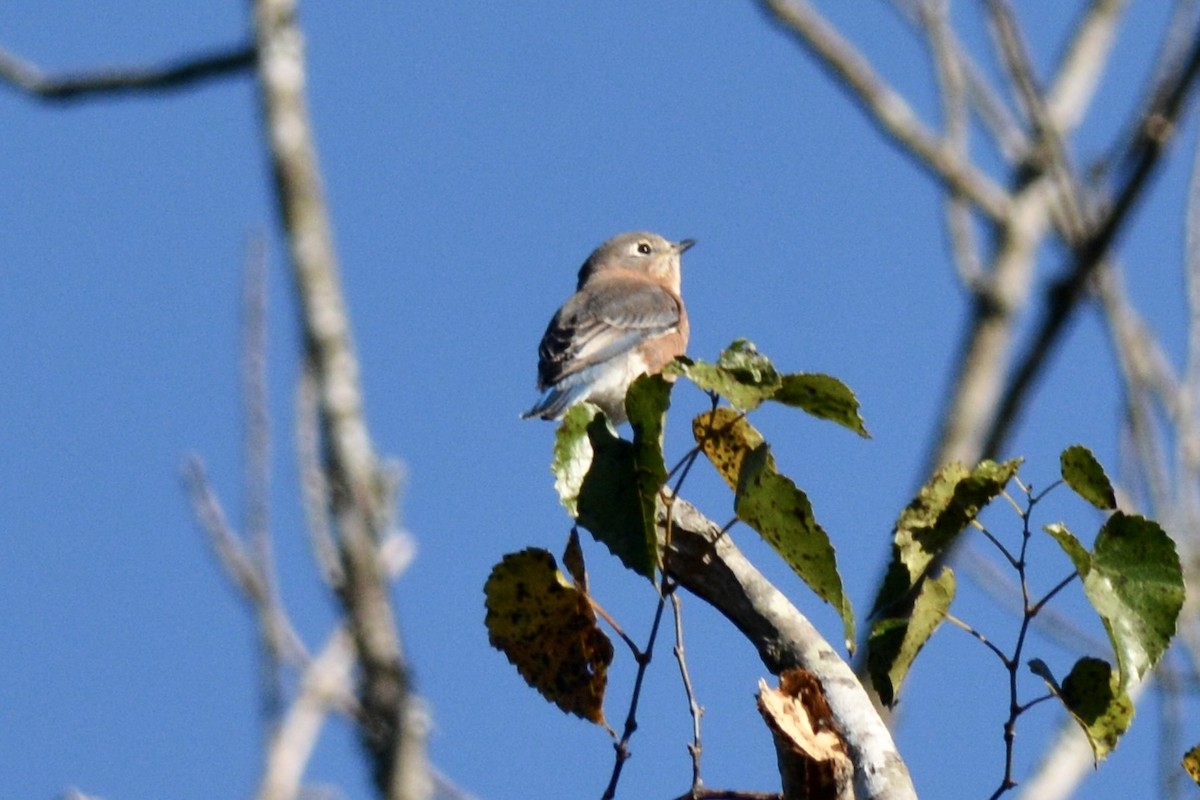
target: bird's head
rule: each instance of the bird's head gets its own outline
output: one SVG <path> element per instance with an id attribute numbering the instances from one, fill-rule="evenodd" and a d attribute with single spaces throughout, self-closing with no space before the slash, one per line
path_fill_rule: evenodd
<path id="1" fill-rule="evenodd" d="M 654 233 L 638 231 L 620 234 L 606 241 L 594 250 L 580 269 L 578 287 L 582 288 L 592 276 L 606 271 L 619 269 L 645 273 L 665 283 L 678 292 L 680 284 L 680 255 L 696 243 L 692 238 L 674 242 Z"/>

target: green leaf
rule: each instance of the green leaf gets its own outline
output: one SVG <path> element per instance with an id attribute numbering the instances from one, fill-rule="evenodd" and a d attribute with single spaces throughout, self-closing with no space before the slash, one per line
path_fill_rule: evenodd
<path id="1" fill-rule="evenodd" d="M 1060 457 L 1061 473 L 1064 480 L 1080 497 L 1102 510 L 1111 510 L 1117 507 L 1115 491 L 1102 466 L 1089 449 L 1081 445 L 1075 445 L 1063 450 Z"/>
<path id="2" fill-rule="evenodd" d="M 1092 748 L 1095 762 L 1103 761 L 1116 746 L 1120 737 L 1130 726 L 1134 713 L 1134 704 L 1122 688 L 1117 675 L 1106 661 L 1085 656 L 1077 662 L 1060 686 L 1055 680 L 1046 664 L 1037 658 L 1029 663 L 1030 670 L 1045 680 L 1052 693 L 1060 699 L 1072 717 L 1083 730 Z"/>
<path id="3" fill-rule="evenodd" d="M 589 403 L 580 403 L 570 408 L 564 416 L 556 432 L 551 470 L 555 478 L 554 485 L 561 502 L 573 519 L 578 516 L 577 504 L 580 487 L 591 464 L 593 452 L 587 433 L 588 426 L 599 411 L 597 407 Z"/>
<path id="4" fill-rule="evenodd" d="M 735 515 L 759 533 L 783 558 L 810 588 L 837 610 L 842 619 L 847 648 L 853 650 L 855 639 L 854 615 L 837 569 L 835 551 L 826 533 L 816 521 L 808 498 L 791 480 L 777 472 L 769 446 L 764 443 L 745 453 L 742 462 L 735 498 Z"/>
<path id="5" fill-rule="evenodd" d="M 577 527 L 573 526 L 570 533 L 562 558 L 564 566 L 579 591 L 586 595 L 588 591 L 588 579 Z"/>
<path id="6" fill-rule="evenodd" d="M 883 703 L 890 707 L 895 703 L 899 689 L 916 656 L 945 618 L 956 591 L 955 575 L 947 566 L 937 578 L 924 581 L 910 616 L 880 619 L 873 627 L 868 642 L 868 669 L 873 684 Z"/>
<path id="7" fill-rule="evenodd" d="M 593 609 L 585 595 L 565 580 L 550 553 L 537 548 L 530 548 L 520 552 L 506 555 L 493 569 L 484 586 L 487 613 L 485 620 L 492 646 L 502 651 L 530 686 L 564 711 L 606 727 L 603 709 L 608 667 L 614 657 L 611 642 L 598 627 Z"/>
<path id="8" fill-rule="evenodd" d="M 1034 658 L 1027 664 L 1031 672 L 1046 681 L 1052 691 L 1056 696 L 1061 692 L 1061 688 L 1048 666 L 1042 659 Z"/>
<path id="9" fill-rule="evenodd" d="M 859 403 L 853 392 L 841 381 L 829 375 L 810 373 L 796 373 L 782 376 L 781 385 L 769 399 L 783 404 L 800 408 L 815 417 L 832 421 L 845 427 L 865 438 L 870 438 L 859 411 Z"/>
<path id="10" fill-rule="evenodd" d="M 1021 458 L 1001 463 L 985 460 L 971 470 L 958 463 L 951 463 L 939 470 L 900 514 L 895 527 L 891 561 L 879 594 L 876 599 L 872 614 L 882 612 L 907 595 L 918 583 L 931 563 L 954 543 L 962 531 L 986 505 L 999 495 L 1021 465 Z"/>
<path id="11" fill-rule="evenodd" d="M 716 364 L 699 360 L 679 359 L 674 362 L 669 372 L 684 375 L 702 389 L 714 392 L 729 401 L 734 407 L 746 411 L 752 410 L 771 397 L 781 385 L 780 375 L 767 357 L 758 353 L 753 343 L 739 338 L 721 353 Z"/>
<path id="12" fill-rule="evenodd" d="M 1085 576 L 1092 568 L 1092 556 L 1073 534 L 1061 523 L 1055 523 L 1044 526 L 1044 530 L 1055 539 L 1070 559 L 1081 577 Z"/>
<path id="13" fill-rule="evenodd" d="M 586 528 L 630 569 L 653 580 L 657 563 L 657 547 L 647 547 L 645 518 L 638 482 L 635 449 L 633 444 L 618 437 L 613 433 L 603 414 L 598 414 L 587 427 L 588 438 L 594 453 L 591 466 L 584 478 L 578 494 L 577 521 Z"/>
<path id="14" fill-rule="evenodd" d="M 1121 688 L 1125 689 L 1142 679 L 1163 655 L 1173 636 L 1185 596 L 1181 565 L 1172 540 L 1154 520 L 1117 511 L 1105 522 L 1097 536 L 1093 551 L 1089 553 L 1062 524 L 1046 526 L 1046 530 L 1059 544 L 1070 558 L 1082 580 L 1086 596 L 1101 618 L 1117 656 Z"/>
<path id="15" fill-rule="evenodd" d="M 693 421 L 693 436 L 707 457 L 730 488 L 736 491 L 741 470 L 742 461 L 746 453 L 764 443 L 761 433 L 748 422 L 743 414 L 727 408 L 718 408 L 710 412 L 701 413 Z"/>
<path id="16" fill-rule="evenodd" d="M 655 512 L 660 501 L 660 492 L 667 479 L 663 448 L 665 416 L 669 407 L 672 384 L 660 375 L 642 375 L 634 381 L 627 392 L 626 403 L 627 414 L 633 431 L 633 455 L 637 487 L 642 509 L 642 517 L 645 546 L 655 565 L 661 563 L 661 557 Z"/>

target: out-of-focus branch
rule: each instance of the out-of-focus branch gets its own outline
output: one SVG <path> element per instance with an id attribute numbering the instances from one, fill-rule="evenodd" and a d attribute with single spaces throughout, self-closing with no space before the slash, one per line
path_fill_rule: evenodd
<path id="1" fill-rule="evenodd" d="M 249 602 L 257 617 L 259 631 L 268 656 L 286 664 L 301 665 L 307 662 L 308 656 L 302 641 L 286 616 L 270 581 L 265 578 L 256 562 L 229 523 L 218 499 L 209 484 L 202 464 L 197 458 L 190 458 L 184 468 L 184 483 L 197 520 L 207 536 L 220 564 L 239 593 Z"/>
<path id="2" fill-rule="evenodd" d="M 277 200 L 287 237 L 301 314 L 308 364 L 316 383 L 333 518 L 344 580 L 339 593 L 361 662 L 359 696 L 363 713 L 361 737 L 372 761 L 378 790 L 388 800 L 422 800 L 432 795 L 432 783 L 425 753 L 425 714 L 413 696 L 386 577 L 377 550 L 388 523 L 382 493 L 386 489 L 364 417 L 358 364 L 354 351 L 307 107 L 302 33 L 297 25 L 295 0 L 253 0 L 253 13 L 261 100 L 274 174 Z"/>
<path id="3" fill-rule="evenodd" d="M 970 199 L 985 215 L 994 220 L 1004 220 L 1010 213 L 1011 199 L 1005 190 L 958 153 L 951 144 L 941 139 L 924 125 L 906 101 L 879 76 L 861 53 L 857 50 L 805 0 L 758 0 L 765 12 L 785 29 L 849 90 L 851 96 L 867 114 L 869 119 L 907 152 L 919 166 L 930 171 L 953 190 Z"/>
<path id="4" fill-rule="evenodd" d="M 1140 133 L 1127 159 L 1132 166 L 1111 207 L 1098 221 L 1092 231 L 1075 251 L 1070 268 L 1049 293 L 1033 340 L 1007 384 L 983 448 L 983 454 L 996 454 L 1002 449 L 1011 428 L 1028 398 L 1029 391 L 1083 295 L 1084 287 L 1129 219 L 1132 211 L 1175 133 L 1177 124 L 1200 74 L 1200 36 L 1196 36 L 1186 63 L 1170 78 L 1168 90 L 1162 93 L 1162 102 L 1147 111 L 1139 128 Z"/>
<path id="5" fill-rule="evenodd" d="M 294 800 L 300 796 L 303 775 L 328 711 L 343 701 L 349 689 L 354 661 L 353 638 L 343 629 L 338 629 L 304 671 L 294 700 L 273 731 L 266 750 L 265 768 L 255 800 Z"/>
<path id="6" fill-rule="evenodd" d="M 857 799 L 915 800 L 916 795 L 911 779 L 886 727 L 850 666 L 810 623 L 739 551 L 728 536 L 721 535 L 721 528 L 681 498 L 674 499 L 668 565 L 673 577 L 683 586 L 713 606 L 734 624 L 757 650 L 765 666 L 776 675 L 786 668 L 800 666 L 818 678 L 854 766 L 854 786 Z"/>
<path id="7" fill-rule="evenodd" d="M 940 51 L 936 57 L 952 60 L 962 75 L 964 90 L 980 120 L 993 138 L 1000 153 L 1009 163 L 1016 164 L 1023 158 L 1029 147 L 1028 137 L 997 92 L 990 84 L 979 66 L 961 44 L 950 25 L 946 0 L 891 0 L 891 5 L 910 26 L 916 29 Z M 937 30 L 932 29 L 931 24 L 937 24 Z"/>
<path id="8" fill-rule="evenodd" d="M 948 144 L 965 160 L 968 156 L 969 114 L 967 104 L 966 82 L 962 60 L 957 50 L 948 18 L 948 0 L 924 0 L 916 3 L 916 9 L 931 50 L 942 101 L 942 111 Z M 951 190 L 946 199 L 946 218 L 953 259 L 962 285 L 973 293 L 981 290 L 984 282 L 984 269 L 974 231 L 971 206 L 961 193 Z"/>
<path id="9" fill-rule="evenodd" d="M 244 73 L 249 74 L 255 63 L 255 48 L 248 44 L 241 44 L 178 59 L 157 67 L 114 68 L 94 70 L 86 73 L 51 76 L 13 53 L 0 48 L 0 80 L 30 95 L 43 100 L 61 102 L 112 96 L 116 94 L 172 91 L 189 87 L 202 82 Z"/>
<path id="10" fill-rule="evenodd" d="M 1007 404 L 1015 410 L 1040 365 L 1026 376 L 1025 385 L 1016 389 L 1006 377 L 1013 347 L 1016 312 L 1026 305 L 1034 268 L 1033 260 L 1049 228 L 1048 213 L 1054 194 L 1045 175 L 1025 187 L 1018 195 L 991 266 L 991 295 L 977 299 L 969 328 L 964 335 L 953 388 L 941 418 L 943 423 L 926 464 L 926 473 L 953 459 L 971 464 L 998 451 L 1012 419 L 1001 421 L 1002 407 Z M 1098 13 L 1085 16 L 1075 39 L 1090 39 L 1093 44 L 1069 46 L 1058 73 L 1047 91 L 1046 111 L 1062 137 L 1068 136 L 1089 105 L 1110 50 L 1111 32 L 1105 34 L 1105 26 L 1114 24 L 1115 17 Z M 1098 0 L 1092 5 L 1101 10 L 1109 8 L 1103 0 Z M 994 435 L 1002 427 L 1002 437 Z"/>
<path id="11" fill-rule="evenodd" d="M 1055 131 L 1073 130 L 1081 120 L 1087 103 L 1079 100 L 1093 97 L 1099 79 L 1108 60 L 1122 14 L 1128 4 L 1127 0 L 1093 0 L 1073 30 L 1073 34 L 1056 69 L 1056 79 L 1045 94 L 1045 106 Z"/>
<path id="12" fill-rule="evenodd" d="M 1008 0 L 987 0 L 986 6 L 1003 63 L 1021 107 L 1032 125 L 1035 137 L 1036 151 L 1029 156 L 1037 160 L 1038 169 L 1049 174 L 1056 187 L 1057 210 L 1063 234 L 1069 245 L 1074 245 L 1084 237 L 1086 223 L 1083 201 L 1056 122 L 1051 116 L 1048 105 L 1038 84 L 1033 65 L 1014 13 Z"/>
<path id="13" fill-rule="evenodd" d="M 296 389 L 295 411 L 296 452 L 303 508 L 305 513 L 306 526 L 315 562 L 326 585 L 334 591 L 340 591 L 345 579 L 339 557 L 337 543 L 330 524 L 329 511 L 331 500 L 328 482 L 321 460 L 319 403 L 315 378 L 310 365 L 306 363 Z"/>

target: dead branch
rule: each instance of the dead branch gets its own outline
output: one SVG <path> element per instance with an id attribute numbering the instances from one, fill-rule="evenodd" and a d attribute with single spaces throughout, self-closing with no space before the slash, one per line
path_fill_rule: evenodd
<path id="1" fill-rule="evenodd" d="M 372 760 L 377 788 L 388 800 L 423 800 L 433 793 L 425 752 L 425 715 L 414 698 L 384 569 L 376 551 L 388 523 L 382 494 L 386 489 L 364 417 L 358 364 L 353 345 L 307 107 L 302 33 L 296 23 L 296 0 L 255 0 L 253 7 L 260 94 L 274 172 L 277 201 L 288 241 L 301 315 L 308 364 L 316 384 L 333 519 L 344 580 L 339 593 L 360 659 L 361 738 Z"/>
<path id="2" fill-rule="evenodd" d="M 922 123 L 907 102 L 878 75 L 863 55 L 856 49 L 805 0 L 759 0 L 768 17 L 780 24 L 833 75 L 874 123 L 895 142 L 921 167 L 930 171 L 954 191 L 970 199 L 988 217 L 997 221 L 1005 219 L 1010 213 L 1011 199 L 1006 191 L 968 161 L 964 160 L 951 144 L 939 138 Z"/>
<path id="3" fill-rule="evenodd" d="M 1048 292 L 1036 334 L 1006 386 L 994 420 L 985 439 L 983 454 L 994 455 L 1001 450 L 1013 425 L 1029 396 L 1029 391 L 1081 300 L 1086 283 L 1100 264 L 1126 223 L 1177 130 L 1177 123 L 1189 99 L 1200 71 L 1200 36 L 1197 36 L 1186 63 L 1168 81 L 1160 102 L 1146 112 L 1139 127 L 1139 135 L 1125 159 L 1131 165 L 1128 175 L 1111 206 L 1076 250 L 1071 263 L 1065 274 Z"/>
<path id="4" fill-rule="evenodd" d="M 685 501 L 678 497 L 673 504 L 669 567 L 673 577 L 683 586 L 717 609 L 748 639 L 769 671 L 777 675 L 787 668 L 800 666 L 814 674 L 820 682 L 853 764 L 855 796 L 861 800 L 872 798 L 894 800 L 917 797 L 908 772 L 886 727 L 850 666 L 788 599 L 743 556 L 729 536 L 721 536 L 721 528 Z"/>
<path id="5" fill-rule="evenodd" d="M 94 70 L 84 73 L 53 76 L 47 74 L 33 64 L 0 47 L 0 80 L 38 99 L 55 102 L 65 102 L 109 97 L 122 94 L 172 91 L 191 87 L 200 83 L 243 73 L 248 74 L 255 64 L 256 52 L 252 45 L 240 44 L 177 59 L 158 67 L 120 67 Z"/>

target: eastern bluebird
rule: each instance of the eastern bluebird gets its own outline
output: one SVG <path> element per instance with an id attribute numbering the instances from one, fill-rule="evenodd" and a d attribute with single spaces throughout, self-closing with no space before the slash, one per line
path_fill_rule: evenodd
<path id="1" fill-rule="evenodd" d="M 522 418 L 559 419 L 570 406 L 586 400 L 600 407 L 615 425 L 626 421 L 625 396 L 631 382 L 642 373 L 655 373 L 686 350 L 690 326 L 681 294 L 680 255 L 694 244 L 692 238 L 673 243 L 654 233 L 632 232 L 618 235 L 600 245 L 580 267 L 577 290 L 553 316 L 540 343 L 537 388 L 545 394 Z"/>

